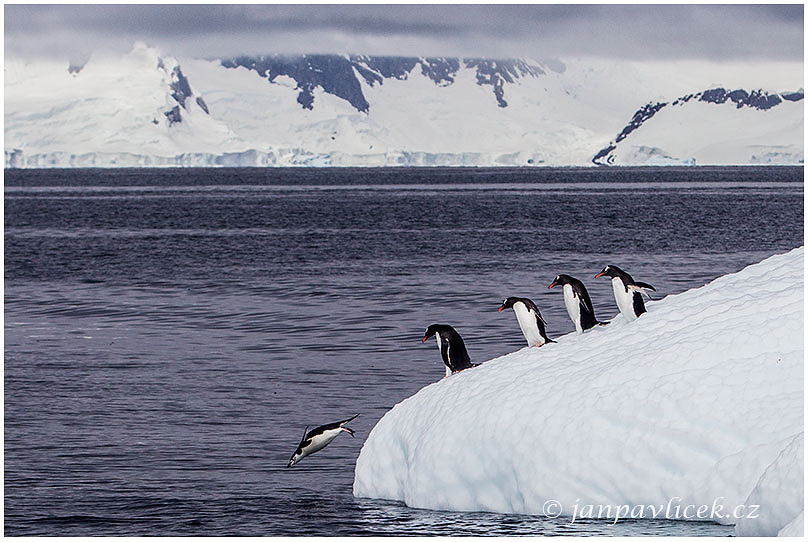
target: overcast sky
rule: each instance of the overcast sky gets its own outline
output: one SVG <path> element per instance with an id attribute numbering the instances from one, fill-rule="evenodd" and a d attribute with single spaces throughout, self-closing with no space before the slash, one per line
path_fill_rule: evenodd
<path id="1" fill-rule="evenodd" d="M 803 61 L 803 4 L 777 5 L 551 5 L 297 5 L 5 5 L 5 56 L 48 55 L 77 58 L 99 49 L 127 51 L 135 41 L 143 41 L 175 56 L 226 57 L 241 54 L 348 53 L 396 55 L 523 57 L 539 59 L 590 56 L 646 59 L 650 58 L 740 60 L 752 58 Z"/>

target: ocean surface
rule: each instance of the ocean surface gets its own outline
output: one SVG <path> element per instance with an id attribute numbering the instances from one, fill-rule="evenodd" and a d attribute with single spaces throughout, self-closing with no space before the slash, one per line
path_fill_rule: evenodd
<path id="1" fill-rule="evenodd" d="M 570 522 L 569 518 L 417 510 L 392 502 L 352 497 L 353 466 L 368 432 L 389 408 L 445 374 L 434 340 L 422 345 L 423 330 L 431 323 L 449 323 L 462 333 L 473 361 L 480 362 L 523 348 L 524 341 L 512 312 L 496 313 L 507 295 L 532 297 L 547 319 L 550 337 L 573 331 L 559 290 L 546 288 L 558 272 L 582 278 L 602 319 L 617 314 L 609 280 L 592 278 L 606 264 L 616 264 L 657 288 L 656 299 L 684 291 L 803 243 L 803 168 L 515 169 L 252 169 L 6 170 L 4 187 L 5 477 L 5 535 L 552 535 L 728 535 L 733 527 L 709 523 L 647 520 Z M 285 467 L 305 428 L 356 415 L 354 440 L 346 434 L 292 468 Z"/>

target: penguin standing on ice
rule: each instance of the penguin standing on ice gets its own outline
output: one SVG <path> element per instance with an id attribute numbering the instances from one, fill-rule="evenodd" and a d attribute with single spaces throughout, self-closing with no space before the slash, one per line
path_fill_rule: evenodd
<path id="1" fill-rule="evenodd" d="M 308 425 L 304 431 L 303 438 L 286 467 L 291 467 L 305 457 L 314 453 L 320 450 L 332 442 L 341 432 L 345 432 L 355 437 L 354 430 L 343 426 L 360 415 L 358 414 L 348 419 L 320 426 L 308 432 Z"/>
<path id="2" fill-rule="evenodd" d="M 426 342 L 430 337 L 435 336 L 441 356 L 446 367 L 446 376 L 477 365 L 471 362 L 463 340 L 459 333 L 452 326 L 441 324 L 432 324 L 426 330 L 423 338 L 422 343 Z"/>
<path id="3" fill-rule="evenodd" d="M 565 274 L 558 274 L 548 288 L 552 288 L 557 285 L 562 285 L 565 304 L 569 315 L 575 325 L 577 333 L 581 334 L 585 331 L 597 325 L 605 325 L 609 322 L 600 322 L 596 319 L 594 309 L 588 293 L 584 285 L 580 280 Z"/>
<path id="4" fill-rule="evenodd" d="M 634 320 L 647 311 L 643 300 L 642 293 L 647 290 L 656 291 L 654 287 L 647 283 L 635 281 L 630 275 L 615 265 L 608 265 L 594 277 L 598 278 L 605 275 L 612 278 L 612 282 L 613 290 L 616 302 L 621 313 L 629 320 Z"/>
<path id="5" fill-rule="evenodd" d="M 500 312 L 508 308 L 512 308 L 517 318 L 518 323 L 529 347 L 541 346 L 549 342 L 555 342 L 546 335 L 546 322 L 541 315 L 538 308 L 533 301 L 527 298 L 513 297 L 507 297 L 497 311 Z"/>

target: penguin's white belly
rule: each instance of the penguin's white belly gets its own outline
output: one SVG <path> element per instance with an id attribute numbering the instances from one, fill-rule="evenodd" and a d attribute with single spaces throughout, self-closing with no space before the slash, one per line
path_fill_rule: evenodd
<path id="1" fill-rule="evenodd" d="M 302 457 L 304 457 L 320 450 L 332 442 L 339 434 L 343 430 L 340 428 L 327 430 L 320 434 L 311 438 L 311 444 L 303 449 Z"/>
<path id="2" fill-rule="evenodd" d="M 438 349 L 442 360 L 442 342 L 439 334 L 437 332 L 435 335 L 438 347 Z M 446 369 L 445 376 L 449 377 L 452 373 L 452 372 L 448 365 L 446 365 L 444 361 L 445 369 Z"/>
<path id="3" fill-rule="evenodd" d="M 581 314 L 580 303 L 574 293 L 571 285 L 565 284 L 563 288 L 564 299 L 567 310 L 570 317 L 575 324 L 576 330 L 579 334 L 583 332 L 580 315 Z"/>
<path id="4" fill-rule="evenodd" d="M 633 300 L 634 291 L 630 289 L 627 293 L 625 286 L 620 278 L 614 277 L 612 281 L 613 290 L 616 302 L 620 311 L 624 316 L 626 318 L 630 320 L 636 319 L 637 317 L 634 311 Z"/>
<path id="5" fill-rule="evenodd" d="M 544 341 L 540 334 L 535 314 L 530 310 L 522 302 L 518 302 L 513 305 L 513 309 L 516 315 L 518 323 L 525 338 L 529 346 L 543 345 Z"/>

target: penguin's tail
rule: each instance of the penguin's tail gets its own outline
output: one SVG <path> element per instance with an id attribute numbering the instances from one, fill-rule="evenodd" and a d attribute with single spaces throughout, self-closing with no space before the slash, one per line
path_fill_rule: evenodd
<path id="1" fill-rule="evenodd" d="M 558 342 L 554 340 L 549 338 L 546 338 L 545 341 L 545 343 L 555 343 Z"/>
<path id="2" fill-rule="evenodd" d="M 609 321 L 603 322 L 598 320 L 597 325 L 602 326 L 604 326 L 610 324 L 610 322 Z"/>

